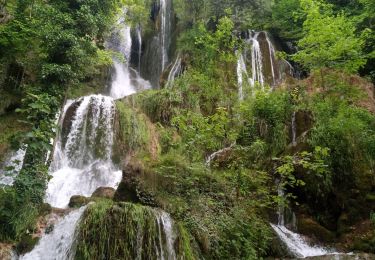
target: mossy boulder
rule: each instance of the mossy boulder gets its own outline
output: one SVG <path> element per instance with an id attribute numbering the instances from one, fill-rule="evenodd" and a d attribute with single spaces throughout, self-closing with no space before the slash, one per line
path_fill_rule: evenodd
<path id="1" fill-rule="evenodd" d="M 84 205 L 85 205 L 90 202 L 90 199 L 86 197 L 78 195 L 75 195 L 71 197 L 68 205 L 71 208 L 78 208 Z"/>
<path id="2" fill-rule="evenodd" d="M 95 190 L 91 197 L 92 198 L 100 198 L 113 199 L 116 191 L 114 188 L 108 187 L 99 187 L 99 188 Z"/>
<path id="3" fill-rule="evenodd" d="M 103 200 L 89 205 L 82 218 L 78 230 L 76 259 L 158 259 L 162 258 L 169 259 L 195 259 L 190 244 L 189 237 L 185 231 L 180 230 L 184 228 L 178 225 L 170 218 L 168 214 L 158 209 L 138 205 L 130 203 L 115 203 L 109 200 Z"/>
<path id="4" fill-rule="evenodd" d="M 302 234 L 317 240 L 321 242 L 326 243 L 333 242 L 335 238 L 335 237 L 334 233 L 322 226 L 314 220 L 313 219 L 303 215 L 298 217 L 297 226 L 298 232 Z"/>

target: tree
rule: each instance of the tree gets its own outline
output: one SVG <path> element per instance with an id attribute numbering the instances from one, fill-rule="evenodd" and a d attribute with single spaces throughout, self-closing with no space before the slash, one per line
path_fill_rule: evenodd
<path id="1" fill-rule="evenodd" d="M 356 73 L 365 63 L 365 59 L 362 53 L 363 40 L 355 35 L 355 27 L 353 22 L 342 12 L 334 16 L 332 10 L 332 6 L 315 0 L 302 0 L 301 4 L 303 9 L 306 14 L 306 19 L 303 25 L 303 31 L 304 37 L 298 41 L 298 47 L 301 49 L 292 57 L 295 61 L 300 63 L 308 69 L 336 68 L 351 73 Z"/>

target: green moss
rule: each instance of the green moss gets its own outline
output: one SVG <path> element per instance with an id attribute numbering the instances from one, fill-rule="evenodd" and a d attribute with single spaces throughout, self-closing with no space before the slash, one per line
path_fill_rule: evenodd
<path id="1" fill-rule="evenodd" d="M 138 257 L 141 259 L 154 259 L 158 258 L 158 254 L 169 254 L 167 235 L 164 231 L 161 218 L 162 214 L 159 210 L 130 203 L 116 203 L 106 200 L 102 200 L 90 205 L 85 212 L 80 224 L 78 235 L 77 243 L 76 259 L 135 259 Z M 185 241 L 186 233 L 182 238 L 173 224 L 172 228 L 177 237 L 181 237 L 179 246 L 176 246 L 176 243 L 172 245 L 178 259 L 184 258 L 184 254 L 192 255 L 189 245 L 189 240 Z"/>
<path id="2" fill-rule="evenodd" d="M 145 115 L 139 113 L 133 108 L 121 101 L 117 101 L 116 103 L 118 122 L 119 122 L 118 131 L 119 142 L 117 145 L 121 146 L 120 150 L 129 152 L 132 151 L 148 151 L 151 137 L 150 128 L 148 124 L 148 120 Z"/>

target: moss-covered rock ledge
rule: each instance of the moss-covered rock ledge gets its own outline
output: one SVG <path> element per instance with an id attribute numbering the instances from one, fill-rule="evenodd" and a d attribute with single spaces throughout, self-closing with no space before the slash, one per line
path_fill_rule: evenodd
<path id="1" fill-rule="evenodd" d="M 182 225 L 173 221 L 168 214 L 161 210 L 131 203 L 115 203 L 109 200 L 103 200 L 89 205 L 82 218 L 78 233 L 77 243 L 76 259 L 197 259 L 190 244 L 190 239 Z"/>

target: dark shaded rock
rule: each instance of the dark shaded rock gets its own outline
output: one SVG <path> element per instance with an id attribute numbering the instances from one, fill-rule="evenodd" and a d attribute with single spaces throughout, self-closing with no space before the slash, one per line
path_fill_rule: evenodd
<path id="1" fill-rule="evenodd" d="M 78 195 L 75 195 L 70 198 L 70 200 L 68 206 L 72 208 L 78 208 L 84 205 L 85 205 L 90 202 L 90 199 L 86 197 Z"/>
<path id="2" fill-rule="evenodd" d="M 114 200 L 117 201 L 136 202 L 134 203 L 140 202 L 138 195 L 138 188 L 141 175 L 142 171 L 141 167 L 129 163 L 123 171 L 123 175 L 122 180 L 117 189 L 114 196 Z"/>
<path id="3" fill-rule="evenodd" d="M 301 216 L 298 216 L 297 226 L 298 232 L 302 234 L 315 239 L 321 242 L 326 243 L 332 242 L 335 238 L 335 237 L 334 233 L 325 228 L 311 218 L 307 217 L 303 215 L 299 215 Z"/>
<path id="4" fill-rule="evenodd" d="M 270 246 L 267 253 L 268 256 L 272 257 L 272 259 L 279 258 L 284 259 L 288 258 L 293 257 L 289 252 L 289 251 L 284 242 L 275 234 L 275 236 L 273 240 L 271 241 Z"/>
<path id="5" fill-rule="evenodd" d="M 108 187 L 101 187 L 97 189 L 96 189 L 94 193 L 92 194 L 91 198 L 102 198 L 113 199 L 116 191 L 114 188 Z"/>
<path id="6" fill-rule="evenodd" d="M 150 206 L 157 206 L 153 195 L 144 188 L 142 184 L 142 180 L 145 175 L 144 170 L 140 164 L 134 163 L 129 163 L 123 171 L 123 177 L 121 182 L 118 188 L 115 193 L 114 198 L 115 201 L 121 201 L 139 203 Z"/>
<path id="7" fill-rule="evenodd" d="M 15 247 L 16 252 L 20 255 L 30 252 L 35 246 L 38 242 L 39 241 L 39 237 L 33 237 L 33 236 L 29 234 L 24 234 L 26 235 L 23 235 L 18 243 Z"/>
<path id="8" fill-rule="evenodd" d="M 81 100 L 78 100 L 70 105 L 66 110 L 64 118 L 62 119 L 61 134 L 62 147 L 64 147 L 67 140 L 68 135 L 70 132 L 74 117 L 77 109 L 81 103 Z"/>

